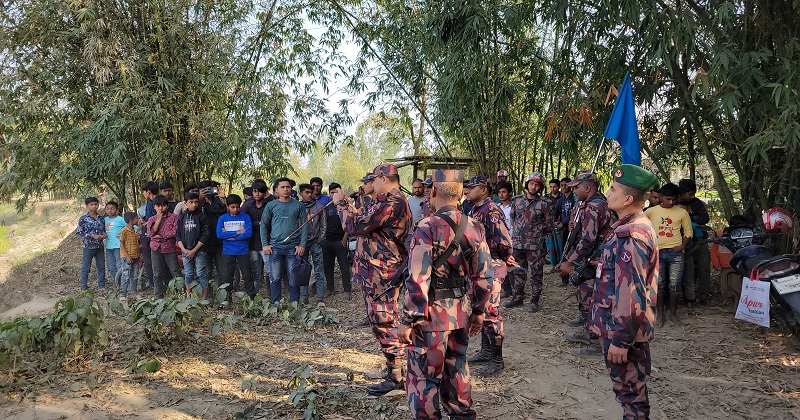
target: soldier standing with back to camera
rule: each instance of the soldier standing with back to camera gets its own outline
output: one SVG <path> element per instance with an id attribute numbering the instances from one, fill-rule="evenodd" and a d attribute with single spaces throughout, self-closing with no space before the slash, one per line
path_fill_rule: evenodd
<path id="1" fill-rule="evenodd" d="M 576 297 L 579 313 L 578 318 L 567 323 L 575 327 L 584 327 L 585 331 L 566 337 L 567 341 L 585 344 L 590 347 L 576 350 L 573 354 L 579 356 L 599 356 L 603 353 L 597 343 L 597 337 L 592 337 L 588 331 L 589 327 L 589 315 L 594 284 L 594 271 L 589 263 L 590 258 L 595 257 L 603 239 L 610 230 L 612 224 L 616 219 L 613 213 L 609 210 L 607 201 L 604 195 L 598 191 L 599 184 L 595 174 L 587 170 L 583 170 L 578 172 L 574 180 L 566 184 L 572 188 L 577 200 L 581 203 L 578 209 L 577 223 L 571 226 L 571 235 L 572 244 L 565 244 L 565 254 L 562 261 L 556 268 L 562 276 L 568 275 L 580 267 L 586 267 L 582 272 L 588 274 L 581 277 L 581 272 L 576 273 L 583 281 L 577 286 Z"/>
<path id="2" fill-rule="evenodd" d="M 612 225 L 612 231 L 606 236 L 602 248 L 602 255 L 597 267 L 592 309 L 592 330 L 599 335 L 606 365 L 611 377 L 616 398 L 624 407 L 623 419 L 648 419 L 650 410 L 647 386 L 651 371 L 651 357 L 649 344 L 654 334 L 654 307 L 657 297 L 658 250 L 657 236 L 649 220 L 642 211 L 649 190 L 658 188 L 658 179 L 650 172 L 634 165 L 621 165 L 612 172 L 613 182 L 607 193 L 608 207 L 617 213 L 619 220 Z"/>
<path id="3" fill-rule="evenodd" d="M 546 253 L 545 238 L 552 228 L 552 212 L 547 201 L 543 200 L 540 194 L 544 187 L 545 180 L 541 173 L 532 173 L 527 178 L 524 185 L 525 193 L 512 199 L 511 217 L 513 226 L 512 238 L 514 250 L 513 257 L 524 270 L 515 270 L 515 279 L 512 299 L 503 306 L 509 308 L 520 306 L 524 304 L 524 292 L 526 279 L 530 276 L 531 290 L 530 312 L 537 312 L 539 308 L 539 302 L 543 286 L 543 264 Z"/>
<path id="4" fill-rule="evenodd" d="M 506 264 L 515 264 L 512 254 L 513 251 L 511 237 L 505 222 L 505 216 L 499 205 L 491 200 L 491 189 L 488 184 L 488 179 L 482 175 L 471 178 L 466 184 L 467 192 L 467 199 L 475 204 L 468 216 L 482 224 L 485 230 L 486 241 L 492 257 L 493 273 L 491 295 L 487 308 L 481 334 L 481 350 L 467 360 L 472 364 L 486 364 L 474 373 L 478 376 L 487 376 L 496 374 L 504 368 L 504 364 L 502 352 L 502 344 L 504 337 L 503 320 L 500 314 L 500 297 L 501 285 L 507 273 Z"/>
<path id="5" fill-rule="evenodd" d="M 399 338 L 408 345 L 408 367 L 407 390 L 409 408 L 413 419 L 441 419 L 440 400 L 451 419 L 476 419 L 476 414 L 472 406 L 470 378 L 466 355 L 469 336 L 481 332 L 490 294 L 492 278 L 492 262 L 490 252 L 485 240 L 483 225 L 458 211 L 457 204 L 462 192 L 462 170 L 439 170 L 433 173 L 433 185 L 430 202 L 435 214 L 420 221 L 412 236 L 408 276 L 405 282 L 407 290 Z M 467 293 L 471 308 L 467 308 Z"/>
<path id="6" fill-rule="evenodd" d="M 368 300 L 368 313 L 373 333 L 380 343 L 382 351 L 386 359 L 386 377 L 383 382 L 367 387 L 367 393 L 371 395 L 383 395 L 393 390 L 403 388 L 402 360 L 405 353 L 404 345 L 399 342 L 397 335 L 398 310 L 397 303 L 399 288 L 394 288 L 375 302 L 371 299 L 379 295 L 388 289 L 393 279 L 401 273 L 408 254 L 403 242 L 408 234 L 411 226 L 411 213 L 406 198 L 399 190 L 400 186 L 397 169 L 394 165 L 384 164 L 377 166 L 372 173 L 372 185 L 377 195 L 374 208 L 371 213 L 361 213 L 344 198 L 344 194 L 339 192 L 332 198 L 345 219 L 345 232 L 350 236 L 365 237 L 363 255 L 365 260 L 360 268 L 367 271 L 361 279 L 365 295 Z"/>

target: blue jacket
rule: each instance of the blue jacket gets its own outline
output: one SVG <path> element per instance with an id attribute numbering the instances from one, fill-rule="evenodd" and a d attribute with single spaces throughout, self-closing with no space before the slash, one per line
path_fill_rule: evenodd
<path id="1" fill-rule="evenodd" d="M 250 217 L 246 214 L 239 213 L 235 216 L 225 213 L 219 217 L 216 229 L 217 237 L 222 240 L 223 244 L 222 250 L 224 255 L 249 255 L 249 240 L 252 235 L 252 225 Z M 226 223 L 239 226 L 234 230 L 232 229 L 223 231 Z M 243 226 L 244 232 L 240 234 L 235 233 Z"/>

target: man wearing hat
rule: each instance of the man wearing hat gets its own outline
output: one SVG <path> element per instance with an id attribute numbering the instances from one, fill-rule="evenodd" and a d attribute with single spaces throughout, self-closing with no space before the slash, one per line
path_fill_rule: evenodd
<path id="1" fill-rule="evenodd" d="M 508 175 L 509 177 L 508 171 L 504 170 L 499 170 L 497 173 L 497 181 L 500 182 L 508 182 Z"/>
<path id="2" fill-rule="evenodd" d="M 422 209 L 422 218 L 430 217 L 433 213 L 431 209 L 430 202 L 430 194 L 432 187 L 433 181 L 431 176 L 427 176 L 423 182 L 424 192 L 424 197 L 423 201 L 421 205 Z"/>
<path id="3" fill-rule="evenodd" d="M 572 353 L 579 356 L 599 356 L 603 353 L 597 343 L 596 337 L 590 337 L 589 331 L 589 315 L 594 284 L 595 273 L 589 265 L 589 260 L 596 256 L 603 240 L 610 230 L 612 224 L 616 219 L 613 213 L 609 210 L 606 198 L 598 190 L 599 184 L 595 174 L 587 170 L 583 170 L 578 172 L 574 180 L 566 184 L 572 188 L 577 200 L 581 203 L 577 210 L 577 221 L 571 234 L 574 239 L 569 248 L 565 248 L 562 262 L 555 267 L 563 277 L 574 271 L 578 265 L 587 267 L 579 272 L 590 273 L 592 278 L 585 276 L 580 279 L 584 281 L 577 287 L 576 296 L 579 313 L 579 318 L 568 322 L 572 326 L 585 328 L 586 332 L 582 332 L 566 337 L 567 341 L 585 344 L 590 347 L 578 350 Z"/>
<path id="4" fill-rule="evenodd" d="M 352 264 L 351 271 L 353 280 L 356 285 L 361 285 L 363 289 L 367 283 L 369 273 L 368 255 L 369 249 L 368 242 L 368 238 L 364 236 L 356 236 L 356 246 L 352 256 Z M 360 180 L 363 184 L 360 190 L 363 192 L 356 197 L 355 206 L 363 215 L 368 215 L 373 213 L 375 209 L 375 204 L 374 199 L 375 193 L 372 181 L 376 178 L 369 172 Z M 369 314 L 371 305 L 369 296 L 365 293 L 361 293 L 365 303 L 366 313 Z M 371 325 L 369 315 L 364 316 L 366 317 L 356 326 L 366 327 Z M 340 219 L 345 220 L 344 212 L 340 212 Z M 346 231 L 344 236 L 348 236 Z"/>
<path id="5" fill-rule="evenodd" d="M 399 288 L 394 288 L 375 302 L 373 298 L 387 290 L 395 277 L 401 275 L 408 254 L 404 242 L 411 226 L 411 212 L 405 197 L 400 190 L 399 178 L 396 166 L 388 164 L 382 164 L 373 169 L 371 182 L 376 194 L 374 210 L 370 213 L 361 214 L 339 193 L 334 196 L 335 203 L 345 218 L 345 231 L 349 236 L 365 237 L 360 269 L 365 269 L 362 287 L 368 303 L 368 313 L 374 335 L 379 341 L 386 360 L 386 377 L 383 382 L 367 387 L 367 393 L 371 395 L 383 395 L 393 390 L 403 388 L 402 361 L 405 351 L 397 336 L 397 323 L 398 319 L 397 298 L 399 294 Z"/>
<path id="6" fill-rule="evenodd" d="M 408 344 L 408 366 L 407 389 L 409 409 L 413 419 L 438 419 L 442 417 L 440 403 L 451 419 L 476 419 L 476 413 L 472 406 L 471 387 L 466 355 L 469 336 L 481 332 L 489 298 L 492 279 L 492 261 L 481 224 L 458 211 L 457 204 L 462 195 L 463 172 L 456 170 L 439 170 L 434 172 L 431 204 L 436 212 L 433 216 L 421 220 L 412 236 L 408 276 L 405 282 L 407 290 L 399 335 L 401 341 Z"/>
<path id="7" fill-rule="evenodd" d="M 598 265 L 593 295 L 592 316 L 592 330 L 599 335 L 606 365 L 611 377 L 616 398 L 623 406 L 625 419 L 648 419 L 650 410 L 647 388 L 647 381 L 651 372 L 651 359 L 649 343 L 654 335 L 654 306 L 656 302 L 658 263 L 657 237 L 649 220 L 642 212 L 648 191 L 658 188 L 658 179 L 652 173 L 637 166 L 624 164 L 612 171 L 613 182 L 607 193 L 608 207 L 617 213 L 619 220 L 613 225 L 602 246 L 602 255 Z"/>
<path id="8" fill-rule="evenodd" d="M 522 266 L 523 270 L 515 270 L 514 285 L 512 300 L 506 303 L 504 307 L 509 308 L 523 305 L 526 278 L 530 276 L 531 290 L 530 312 L 537 312 L 539 308 L 539 301 L 543 286 L 543 265 L 545 253 L 545 238 L 552 228 L 552 212 L 547 201 L 543 200 L 540 194 L 544 187 L 545 180 L 541 173 L 532 173 L 527 177 L 524 185 L 526 194 L 512 198 L 512 208 L 511 212 L 512 226 L 513 257 Z"/>
<path id="9" fill-rule="evenodd" d="M 479 376 L 486 376 L 495 374 L 504 368 L 504 364 L 502 352 L 502 342 L 504 337 L 503 322 L 499 312 L 501 285 L 507 273 L 506 265 L 515 263 L 512 254 L 513 250 L 511 237 L 505 222 L 505 216 L 501 208 L 490 199 L 491 189 L 485 176 L 475 176 L 465 183 L 467 190 L 467 199 L 474 204 L 469 216 L 482 224 L 485 230 L 486 241 L 492 256 L 493 274 L 491 294 L 481 334 L 481 350 L 468 359 L 470 364 L 485 364 L 484 368 L 475 372 Z"/>

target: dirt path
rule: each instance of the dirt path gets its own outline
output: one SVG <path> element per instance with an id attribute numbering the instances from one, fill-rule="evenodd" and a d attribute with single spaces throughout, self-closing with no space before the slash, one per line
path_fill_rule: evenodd
<path id="1" fill-rule="evenodd" d="M 349 326 L 361 318 L 363 303 L 356 299 L 348 302 L 335 298 L 326 303 L 341 310 L 341 325 L 309 331 L 251 324 L 248 331 L 237 331 L 217 340 L 187 341 L 162 350 L 164 367 L 156 374 L 125 374 L 127 343 L 113 339 L 98 370 L 98 387 L 91 393 L 85 386 L 74 392 L 69 387 L 87 374 L 74 372 L 48 376 L 32 389 L 36 401 L 11 399 L 0 404 L 0 418 L 55 418 L 118 419 L 139 418 L 226 418 L 252 404 L 258 404 L 260 418 L 302 418 L 302 414 L 287 403 L 287 384 L 294 370 L 308 362 L 317 381 L 329 391 L 337 387 L 336 398 L 326 398 L 322 403 L 325 419 L 408 418 L 404 396 L 375 398 L 366 396 L 363 389 L 373 381 L 367 375 L 381 367 L 377 346 L 368 329 Z M 653 374 L 650 397 L 655 419 L 705 418 L 714 419 L 800 419 L 800 353 L 793 339 L 734 320 L 731 311 L 720 307 L 706 307 L 684 314 L 684 325 L 661 328 L 653 344 Z M 507 370 L 498 377 L 485 380 L 473 378 L 473 394 L 479 418 L 518 419 L 536 418 L 555 419 L 620 418 L 621 409 L 614 399 L 602 359 L 576 359 L 568 353 L 575 346 L 563 342 L 563 335 L 573 331 L 563 323 L 574 315 L 571 302 L 563 302 L 572 291 L 555 287 L 558 278 L 547 276 L 542 312 L 530 315 L 524 307 L 505 311 Z M 123 319 L 109 319 L 109 330 L 126 329 Z M 472 351 L 480 343 L 474 338 L 471 344 Z"/>

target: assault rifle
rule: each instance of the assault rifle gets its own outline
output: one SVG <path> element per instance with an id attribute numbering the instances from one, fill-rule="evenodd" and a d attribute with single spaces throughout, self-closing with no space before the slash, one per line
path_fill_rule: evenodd
<path id="1" fill-rule="evenodd" d="M 596 240 L 592 250 L 587 258 L 583 261 L 578 262 L 573 270 L 569 275 L 569 282 L 576 287 L 588 280 L 595 278 L 595 268 L 590 263 L 591 259 L 596 258 L 600 246 L 600 241 Z M 561 261 L 564 262 L 568 253 L 576 247 L 579 236 L 579 233 L 582 229 L 582 220 L 580 220 L 580 205 L 583 203 L 576 203 L 577 207 L 576 213 L 574 218 L 575 226 L 569 233 L 562 257 Z"/>

